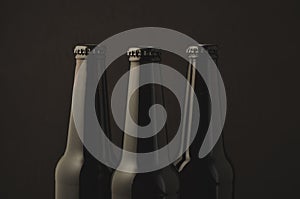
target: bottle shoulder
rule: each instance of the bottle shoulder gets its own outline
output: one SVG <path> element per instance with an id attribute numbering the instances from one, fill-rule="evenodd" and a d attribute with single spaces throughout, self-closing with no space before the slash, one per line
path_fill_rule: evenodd
<path id="1" fill-rule="evenodd" d="M 58 162 L 55 171 L 55 179 L 58 181 L 64 181 L 72 183 L 78 183 L 79 179 L 79 175 L 82 168 L 83 167 L 84 159 L 82 154 L 70 155 L 65 153 Z"/>

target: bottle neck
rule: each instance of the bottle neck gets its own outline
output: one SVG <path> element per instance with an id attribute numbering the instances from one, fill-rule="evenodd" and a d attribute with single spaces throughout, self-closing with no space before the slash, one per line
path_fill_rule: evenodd
<path id="1" fill-rule="evenodd" d="M 72 153 L 77 154 L 82 154 L 83 148 L 82 142 L 79 137 L 77 129 L 75 123 L 73 115 L 74 112 L 73 107 L 73 98 L 72 100 L 72 104 L 70 114 L 69 124 L 68 131 L 68 138 L 65 153 L 66 154 Z M 73 86 L 73 92 L 74 94 L 74 90 L 76 75 L 77 75 L 80 68 L 82 66 L 87 63 L 85 59 L 76 59 L 75 63 L 75 70 Z"/>
<path id="2" fill-rule="evenodd" d="M 190 148 L 188 148 L 184 153 L 184 146 L 188 146 L 190 142 L 191 136 L 191 128 L 193 117 L 192 119 L 193 111 L 194 96 L 193 93 L 195 88 L 196 70 L 196 58 L 192 57 L 190 57 L 186 75 L 187 85 L 186 83 L 185 93 L 183 114 L 182 127 L 182 131 L 183 133 L 181 139 L 180 149 L 179 153 L 183 154 L 183 155 L 182 159 L 179 159 L 175 164 L 179 163 L 178 164 L 178 165 L 182 164 L 183 166 L 189 162 L 191 156 L 190 152 Z M 182 168 L 181 169 L 179 165 L 179 170 L 183 169 Z"/>
<path id="3" fill-rule="evenodd" d="M 131 61 L 130 64 L 129 80 L 128 87 L 127 104 L 125 124 L 124 130 L 125 130 L 123 141 L 123 149 L 135 153 L 146 153 L 156 151 L 167 144 L 167 137 L 165 123 L 162 128 L 159 128 L 160 124 L 158 124 L 157 117 L 155 117 L 159 114 L 156 108 L 153 108 L 151 114 L 150 114 L 150 110 L 152 106 L 160 105 L 164 106 L 163 94 L 163 90 L 162 86 L 155 84 L 147 84 L 141 87 L 140 86 L 143 81 L 157 82 L 161 75 L 159 69 L 158 65 L 154 63 L 145 62 L 141 61 Z M 141 138 L 145 132 L 142 128 L 138 128 L 142 126 L 143 127 L 147 127 L 147 129 L 153 131 L 153 136 L 145 138 Z M 125 132 L 136 131 L 139 138 L 133 137 Z M 135 122 L 137 126 L 132 126 L 129 121 L 129 117 L 131 118 L 130 120 Z M 130 160 L 132 165 L 133 162 L 137 167 L 138 163 L 134 160 Z M 121 165 L 123 161 L 127 161 L 123 154 L 121 163 Z M 159 156 L 155 161 L 159 162 Z M 141 65 L 142 63 L 145 64 L 150 63 L 147 65 Z M 148 116 L 152 114 L 152 118 Z M 135 90 L 135 88 L 139 88 Z M 133 94 L 130 96 L 128 95 Z"/>
<path id="4" fill-rule="evenodd" d="M 189 149 L 192 159 L 197 159 L 199 154 L 200 149 L 206 135 L 213 135 L 213 133 L 207 131 L 210 123 L 211 117 L 211 107 L 210 94 L 206 88 L 204 90 L 204 86 L 200 83 L 206 84 L 202 80 L 201 83 L 196 80 L 195 91 L 198 92 L 198 101 L 200 105 L 201 109 L 201 120 L 197 135 L 194 142 Z M 216 46 L 212 46 L 208 45 L 209 46 L 203 46 L 207 51 L 210 57 L 210 58 L 206 56 L 200 55 L 199 59 L 199 63 L 197 63 L 198 59 L 190 59 L 190 65 L 196 66 L 196 64 L 200 64 L 200 67 L 204 67 L 204 71 L 208 71 L 208 69 L 205 69 L 212 66 L 209 64 L 217 64 L 218 55 Z M 224 157 L 225 151 L 224 152 L 223 134 L 222 134 L 213 149 L 207 157 L 216 156 L 220 156 Z M 207 73 L 200 75 L 206 75 L 207 83 L 210 84 L 215 81 L 215 77 L 211 74 L 207 72 Z M 218 88 L 213 88 L 211 92 L 218 92 Z M 211 140 L 215 139 L 212 137 L 207 137 L 207 139 Z M 212 63 L 209 59 L 211 58 L 213 62 Z M 210 85 L 205 85 L 208 86 Z"/>
<path id="5" fill-rule="evenodd" d="M 107 97 L 107 86 L 106 77 L 104 73 L 100 81 L 101 89 L 97 85 L 97 76 L 103 69 L 105 60 L 97 58 L 95 59 L 76 58 L 75 74 L 73 92 L 81 92 L 77 95 L 75 95 L 81 99 L 76 99 L 76 105 L 73 98 L 72 101 L 72 108 L 70 114 L 70 122 L 69 127 L 68 140 L 66 152 L 74 150 L 75 147 L 77 151 L 78 150 L 82 150 L 86 151 L 81 139 L 85 140 L 86 133 L 89 127 L 89 114 L 94 113 L 90 109 L 95 109 L 96 114 L 103 130 L 109 134 L 109 127 Z M 100 150 L 105 150 L 105 147 L 100 139 L 98 145 Z M 75 88 L 76 84 L 76 81 L 80 81 L 81 85 L 81 88 Z M 79 128 L 81 131 L 82 136 L 80 140 L 78 133 Z M 76 122 L 79 123 L 75 125 L 74 114 L 76 110 Z M 88 101 L 88 95 L 91 96 L 96 96 Z M 92 87 L 96 87 L 98 89 L 93 90 Z M 96 106 L 91 106 L 90 102 Z M 80 76 L 78 75 L 80 70 Z M 78 107 L 80 107 L 80 112 L 78 108 Z"/>

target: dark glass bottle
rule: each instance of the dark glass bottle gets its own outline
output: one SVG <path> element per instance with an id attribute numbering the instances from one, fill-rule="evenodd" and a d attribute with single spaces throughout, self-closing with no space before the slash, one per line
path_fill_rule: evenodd
<path id="1" fill-rule="evenodd" d="M 183 199 L 187 198 L 191 199 L 195 198 L 212 199 L 230 199 L 234 198 L 234 174 L 232 165 L 225 151 L 223 133 L 211 152 L 205 157 L 201 159 L 199 158 L 198 154 L 207 131 L 210 120 L 210 98 L 208 90 L 204 82 L 196 71 L 195 68 L 199 57 L 204 49 L 207 51 L 217 65 L 217 45 L 199 45 L 197 46 L 191 46 L 186 50 L 189 57 L 189 63 L 187 75 L 187 79 L 195 90 L 201 110 L 201 119 L 198 132 L 192 144 L 189 148 L 175 164 L 179 171 L 181 186 L 180 191 Z M 188 101 L 190 101 L 192 95 L 187 92 Z M 190 106 L 193 103 L 189 103 L 187 107 L 188 111 L 192 110 Z M 189 136 L 189 132 L 186 132 L 185 136 Z M 186 118 L 186 120 L 191 120 L 191 118 Z M 199 66 L 202 67 L 210 67 L 208 66 Z"/>
<path id="2" fill-rule="evenodd" d="M 114 173 L 112 179 L 112 199 L 179 199 L 179 178 L 178 173 L 173 164 L 170 165 L 158 170 L 145 173 L 130 173 L 117 170 Z M 149 121 L 148 109 L 155 104 L 159 104 L 164 105 L 163 96 L 163 90 L 161 86 L 156 84 L 149 84 L 141 87 L 134 92 L 130 97 L 127 104 L 130 108 L 130 114 L 133 120 L 140 126 L 148 125 Z M 156 134 L 149 138 L 137 138 L 124 133 L 123 142 L 123 150 L 130 151 L 136 153 L 143 153 L 155 151 L 167 144 L 166 130 L 165 126 Z M 148 66 L 140 66 L 141 64 L 152 63 L 156 63 L 160 61 L 160 53 L 157 49 L 151 48 L 130 48 L 127 53 L 129 57 L 130 65 L 130 69 L 133 69 L 137 67 L 150 67 Z M 139 84 L 141 76 L 137 77 L 130 72 L 128 89 L 130 90 L 133 84 Z M 129 164 L 133 167 L 138 167 L 140 163 L 136 160 L 126 160 L 123 154 L 120 164 Z M 158 74 L 154 71 L 149 70 L 147 74 L 147 78 L 153 78 Z M 157 157 L 158 162 L 161 157 Z M 126 120 L 125 122 L 125 131 L 126 129 Z"/>
<path id="3" fill-rule="evenodd" d="M 68 134 L 67 146 L 64 154 L 59 161 L 56 168 L 55 177 L 55 199 L 108 199 L 111 197 L 110 188 L 111 170 L 93 157 L 87 150 L 80 139 L 75 127 L 73 114 L 73 110 L 71 110 Z M 99 70 L 103 69 L 104 59 L 105 61 L 104 49 L 100 48 L 95 45 L 77 45 L 74 51 L 76 62 L 75 75 L 81 66 L 86 65 L 86 70 L 87 76 L 85 80 L 85 87 L 87 88 L 94 76 L 97 71 L 90 71 L 93 70 Z M 107 114 L 108 112 L 107 101 L 106 78 L 104 73 L 100 83 L 102 84 L 101 89 L 97 89 L 95 97 L 95 107 L 98 118 L 103 130 L 109 134 L 109 123 Z M 89 67 L 89 62 L 86 55 L 95 56 L 96 63 L 99 64 L 99 67 Z M 84 114 L 85 110 L 79 114 Z M 88 118 L 83 117 L 83 121 Z M 100 140 L 98 145 L 101 145 Z"/>

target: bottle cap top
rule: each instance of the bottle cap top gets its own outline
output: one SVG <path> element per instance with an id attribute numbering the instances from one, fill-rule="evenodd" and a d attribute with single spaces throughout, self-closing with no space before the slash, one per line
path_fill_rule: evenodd
<path id="1" fill-rule="evenodd" d="M 80 44 L 82 45 L 77 45 L 74 49 L 75 58 L 78 59 L 85 59 L 89 54 L 104 55 L 105 53 L 105 47 L 101 46 L 100 47 L 95 44 Z"/>
<path id="2" fill-rule="evenodd" d="M 189 58 L 194 58 L 198 57 L 199 53 L 203 53 L 204 48 L 212 58 L 213 60 L 217 60 L 218 56 L 218 46 L 214 44 L 197 44 L 199 45 L 190 46 L 187 48 L 186 53 L 187 53 Z"/>
<path id="3" fill-rule="evenodd" d="M 194 58 L 198 57 L 199 51 L 199 47 L 197 46 L 189 46 L 186 51 L 186 52 L 190 58 Z"/>
<path id="4" fill-rule="evenodd" d="M 160 50 L 149 46 L 145 47 L 133 47 L 129 48 L 127 52 L 127 56 L 129 57 L 129 61 L 138 61 L 143 60 L 147 61 L 158 62 L 160 61 L 160 57 L 161 53 Z"/>

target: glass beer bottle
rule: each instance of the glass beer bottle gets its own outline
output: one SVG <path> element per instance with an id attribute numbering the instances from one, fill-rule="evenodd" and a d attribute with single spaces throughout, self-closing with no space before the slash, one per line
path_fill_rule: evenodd
<path id="1" fill-rule="evenodd" d="M 201 159 L 198 156 L 202 143 L 207 132 L 210 121 L 210 98 L 208 90 L 203 80 L 196 71 L 195 67 L 197 67 L 197 59 L 208 59 L 205 55 L 199 58 L 205 49 L 216 64 L 217 64 L 217 45 L 194 45 L 196 46 L 191 46 L 186 50 L 189 58 L 189 63 L 186 77 L 191 86 L 195 90 L 201 110 L 200 117 L 201 119 L 196 137 L 191 146 L 183 154 L 181 158 L 174 163 L 179 171 L 181 186 L 180 190 L 181 192 L 182 198 L 187 198 L 191 199 L 195 198 L 212 199 L 232 199 L 234 196 L 233 185 L 234 187 L 234 174 L 232 165 L 225 151 L 223 133 L 211 152 L 205 157 Z M 192 106 L 193 102 L 191 91 L 187 90 L 186 94 L 187 112 L 193 110 Z M 193 119 L 187 117 L 186 120 L 186 124 Z M 185 136 L 189 137 L 189 132 L 185 130 Z M 208 61 L 206 61 L 207 65 L 202 67 L 210 67 Z M 213 77 L 208 77 L 209 80 L 214 81 Z"/>
<path id="2" fill-rule="evenodd" d="M 55 199 L 110 199 L 110 186 L 111 170 L 93 157 L 84 146 L 78 134 L 74 121 L 73 111 L 71 109 L 68 133 L 67 145 L 63 155 L 56 166 L 55 177 Z M 74 51 L 76 62 L 75 77 L 80 67 L 86 66 L 86 78 L 78 81 L 85 81 L 85 87 L 82 94 L 84 99 L 85 92 L 90 82 L 95 76 L 97 72 L 92 70 L 100 70 L 104 68 L 105 52 L 104 48 L 96 47 L 96 45 L 79 45 L 75 47 Z M 95 105 L 96 113 L 103 129 L 109 134 L 109 123 L 107 113 L 107 99 L 106 80 L 105 73 L 100 82 L 102 85 L 102 89 L 97 89 L 95 97 Z M 87 57 L 88 56 L 95 56 L 97 67 L 89 67 L 89 63 Z M 87 118 L 84 116 L 86 109 L 81 112 L 84 124 Z M 99 148 L 105 149 L 99 140 Z"/>
<path id="3" fill-rule="evenodd" d="M 179 179 L 178 172 L 172 163 L 170 165 L 158 170 L 144 173 L 131 173 L 122 171 L 117 169 L 114 173 L 112 179 L 112 199 L 179 199 Z M 156 122 L 154 118 L 149 121 L 148 109 L 155 104 L 160 104 L 164 106 L 162 86 L 157 84 L 147 84 L 137 89 L 131 96 L 127 96 L 127 104 L 130 108 L 130 113 L 126 112 L 125 131 L 129 129 L 127 123 L 127 117 L 131 117 L 140 126 L 147 125 L 150 121 L 152 124 Z M 160 72 L 159 69 L 146 65 L 140 65 L 143 64 L 152 64 L 160 62 L 160 51 L 153 48 L 147 47 L 145 48 L 130 48 L 127 53 L 130 63 L 130 70 L 128 90 L 128 94 L 131 93 L 131 89 L 139 84 L 140 78 L 149 78 L 150 80 L 158 77 Z M 145 153 L 155 151 L 167 144 L 166 130 L 165 125 L 159 132 L 151 137 L 146 138 L 134 137 L 125 133 L 123 139 L 123 150 L 129 151 L 135 153 Z M 123 153 L 120 163 L 121 166 L 128 165 L 136 168 L 140 166 L 138 160 L 133 159 L 127 160 Z M 141 68 L 143 67 L 147 72 L 142 73 L 146 76 L 142 75 L 140 71 L 138 75 L 132 73 L 133 69 Z M 159 162 L 161 157 L 157 157 L 156 161 Z M 144 133 L 141 131 L 136 132 L 139 134 Z"/>

